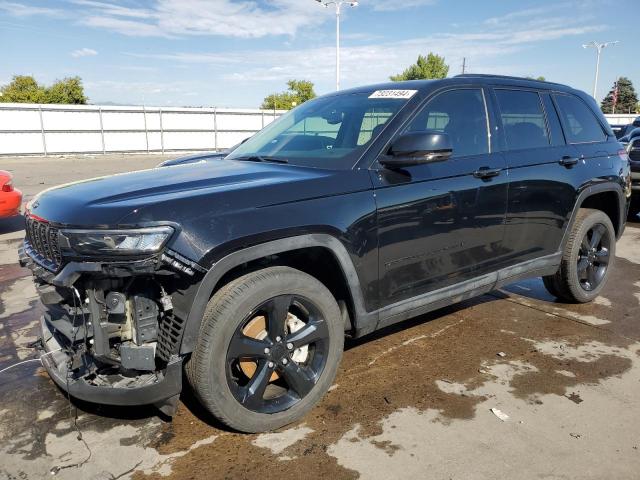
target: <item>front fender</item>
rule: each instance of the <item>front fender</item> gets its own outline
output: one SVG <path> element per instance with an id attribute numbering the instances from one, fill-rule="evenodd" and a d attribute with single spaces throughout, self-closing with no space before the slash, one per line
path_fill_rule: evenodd
<path id="1" fill-rule="evenodd" d="M 358 275 L 351 259 L 344 245 L 336 238 L 327 234 L 314 233 L 275 240 L 253 246 L 228 254 L 212 265 L 200 283 L 194 296 L 192 305 L 188 314 L 181 346 L 180 353 L 184 354 L 192 352 L 196 344 L 206 306 L 221 278 L 228 272 L 234 268 L 245 263 L 272 255 L 288 252 L 310 247 L 321 247 L 330 250 L 338 261 L 346 278 L 353 302 L 355 314 L 354 325 L 363 334 L 373 330 L 377 322 L 376 314 L 371 314 L 366 311 L 363 294 Z"/>

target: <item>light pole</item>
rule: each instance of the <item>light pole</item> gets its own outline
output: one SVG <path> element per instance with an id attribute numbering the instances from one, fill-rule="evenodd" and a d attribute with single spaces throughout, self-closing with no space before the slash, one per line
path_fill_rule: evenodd
<path id="1" fill-rule="evenodd" d="M 601 53 L 603 49 L 609 46 L 613 46 L 619 43 L 619 41 L 616 41 L 600 43 L 593 41 L 582 45 L 583 48 L 595 48 L 597 52 L 597 56 L 595 77 L 593 91 L 593 97 L 596 98 L 598 80 L 599 72 L 599 68 Z"/>
<path id="2" fill-rule="evenodd" d="M 315 0 L 326 8 L 327 8 L 331 5 L 335 5 L 336 17 L 336 90 L 340 90 L 340 21 L 341 9 L 343 5 L 347 5 L 351 7 L 358 7 L 358 1 L 349 1 L 341 0 L 333 1 Z"/>

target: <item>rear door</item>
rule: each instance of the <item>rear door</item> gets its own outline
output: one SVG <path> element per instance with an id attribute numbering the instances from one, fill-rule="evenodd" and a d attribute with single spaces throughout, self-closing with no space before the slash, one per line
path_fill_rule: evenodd
<path id="1" fill-rule="evenodd" d="M 493 97 L 497 107 L 500 136 L 508 167 L 510 180 L 504 246 L 508 252 L 504 259 L 505 263 L 510 265 L 551 254 L 556 252 L 561 241 L 565 219 L 572 208 L 575 197 L 575 189 L 572 178 L 579 154 L 574 147 L 566 144 L 556 110 L 548 93 L 530 89 L 506 87 L 502 88 L 494 87 Z"/>
<path id="2" fill-rule="evenodd" d="M 450 136 L 453 147 L 453 157 L 447 161 L 405 167 L 400 170 L 384 169 L 376 162 L 372 177 L 374 183 L 378 215 L 380 297 L 382 306 L 397 303 L 440 288 L 464 281 L 491 270 L 502 254 L 507 195 L 507 177 L 502 153 L 494 153 L 489 134 L 491 125 L 486 100 L 487 91 L 480 87 L 470 88 L 455 88 L 438 93 L 430 99 L 398 134 L 429 130 L 445 132 Z"/>

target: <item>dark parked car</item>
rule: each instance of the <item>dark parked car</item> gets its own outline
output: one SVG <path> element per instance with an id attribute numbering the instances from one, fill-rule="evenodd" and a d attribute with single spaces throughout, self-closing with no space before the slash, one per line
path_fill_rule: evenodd
<path id="1" fill-rule="evenodd" d="M 620 143 L 624 146 L 628 153 L 630 158 L 632 189 L 636 196 L 640 191 L 640 127 L 634 127 L 631 124 L 631 127 L 625 135 L 619 138 Z M 634 211 L 631 214 L 638 213 Z"/>
<path id="2" fill-rule="evenodd" d="M 620 144 L 621 142 L 624 146 L 628 146 L 631 142 L 633 140 L 640 136 L 640 127 L 636 127 L 629 130 L 629 132 L 624 135 L 625 136 L 619 138 Z"/>
<path id="3" fill-rule="evenodd" d="M 625 143 L 622 144 L 626 146 L 630 160 L 632 185 L 632 189 L 636 195 L 640 192 L 640 128 L 633 130 L 629 136 L 624 139 Z"/>
<path id="4" fill-rule="evenodd" d="M 635 118 L 633 122 L 628 124 L 622 125 L 610 125 L 616 137 L 620 140 L 624 137 L 628 135 L 635 129 L 640 128 L 640 116 Z"/>
<path id="5" fill-rule="evenodd" d="M 277 428 L 302 417 L 321 399 L 334 380 L 342 354 L 345 335 L 355 337 L 522 279 L 542 276 L 549 291 L 565 302 L 589 302 L 599 294 L 611 272 L 617 239 L 623 234 L 630 192 L 629 159 L 590 96 L 559 84 L 496 76 L 466 75 L 442 80 L 382 84 L 339 92 L 309 101 L 280 118 L 221 160 L 191 163 L 75 183 L 42 192 L 28 206 L 22 264 L 31 268 L 46 312 L 41 320 L 43 361 L 53 381 L 76 397 L 98 403 L 124 405 L 153 404 L 172 415 L 181 391 L 183 366 L 197 397 L 214 416 L 237 430 L 253 432 Z"/>

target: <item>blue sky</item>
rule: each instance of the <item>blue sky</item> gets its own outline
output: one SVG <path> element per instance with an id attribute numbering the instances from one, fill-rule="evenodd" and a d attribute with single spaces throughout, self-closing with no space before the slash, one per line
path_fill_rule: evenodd
<path id="1" fill-rule="evenodd" d="M 0 85 L 8 82 L 13 74 L 31 74 L 44 84 L 66 76 L 81 75 L 91 103 L 111 102 L 168 106 L 209 106 L 258 107 L 264 95 L 283 90 L 289 78 L 313 80 L 320 95 L 334 89 L 335 27 L 333 9 L 324 9 L 313 0 L 0 0 Z M 342 25 L 342 87 L 347 87 L 383 81 L 416 60 L 417 55 L 431 51 L 445 56 L 452 75 L 460 73 L 463 56 L 467 58 L 468 72 L 539 76 L 591 92 L 595 67 L 595 50 L 580 48 L 585 42 L 618 40 L 622 43 L 603 52 L 598 97 L 604 96 L 617 76 L 627 76 L 640 88 L 640 64 L 637 59 L 640 0 L 517 1 L 497 0 L 361 0 L 358 8 L 345 8 Z"/>

